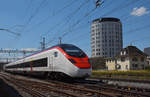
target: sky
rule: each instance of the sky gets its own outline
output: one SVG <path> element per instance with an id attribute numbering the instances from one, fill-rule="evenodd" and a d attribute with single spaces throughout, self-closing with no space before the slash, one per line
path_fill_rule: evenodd
<path id="1" fill-rule="evenodd" d="M 67 43 L 76 45 L 84 51 L 91 57 L 90 36 L 90 27 L 92 20 L 103 17 L 113 17 L 118 18 L 121 20 L 123 27 L 123 48 L 131 44 L 136 46 L 142 50 L 147 47 L 150 47 L 150 34 L 148 34 L 150 29 L 150 18 L 149 20 L 150 14 L 150 0 L 101 0 L 101 4 L 97 8 L 95 4 L 97 0 L 0 0 L 0 29 L 8 29 L 6 30 L 0 30 L 0 48 L 22 49 L 25 48 L 35 48 L 40 49 L 40 42 L 42 41 L 42 37 L 46 37 L 46 46 L 49 47 L 58 44 L 60 36 L 62 39 L 62 43 Z"/>

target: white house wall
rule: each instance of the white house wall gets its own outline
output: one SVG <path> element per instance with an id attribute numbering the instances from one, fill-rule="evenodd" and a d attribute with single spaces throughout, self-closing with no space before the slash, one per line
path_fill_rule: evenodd
<path id="1" fill-rule="evenodd" d="M 126 60 L 124 62 L 120 60 L 122 59 L 120 58 L 118 58 L 117 63 L 118 64 L 122 67 L 118 70 L 129 70 L 130 68 L 129 64 L 130 64 L 129 58 L 128 57 L 124 59 Z M 127 65 L 127 69 L 126 67 Z"/>

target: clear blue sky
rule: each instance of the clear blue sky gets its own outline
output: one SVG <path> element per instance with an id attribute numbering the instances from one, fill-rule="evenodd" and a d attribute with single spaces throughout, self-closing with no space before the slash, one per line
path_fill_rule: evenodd
<path id="1" fill-rule="evenodd" d="M 15 48 L 19 49 L 24 48 L 39 48 L 40 46 L 41 37 L 44 36 L 46 37 L 46 42 L 50 42 L 46 46 L 52 46 L 58 43 L 58 37 L 63 35 L 65 33 L 65 37 L 62 37 L 62 42 L 65 43 L 75 44 L 86 52 L 90 56 L 91 52 L 90 45 L 90 24 L 92 20 L 101 17 L 115 17 L 120 19 L 123 25 L 123 46 L 126 47 L 131 43 L 136 46 L 142 50 L 146 47 L 150 46 L 150 32 L 150 18 L 149 20 L 150 14 L 150 0 L 101 0 L 105 2 L 93 11 L 90 11 L 95 8 L 95 0 L 0 0 L 0 28 L 5 28 L 17 33 L 21 33 L 21 36 L 17 36 L 11 33 L 4 31 L 0 31 L 0 48 Z M 54 40 L 51 42 L 48 41 Z"/>

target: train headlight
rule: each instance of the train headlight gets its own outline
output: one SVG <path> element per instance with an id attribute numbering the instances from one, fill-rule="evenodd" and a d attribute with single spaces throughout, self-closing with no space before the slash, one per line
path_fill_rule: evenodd
<path id="1" fill-rule="evenodd" d="M 76 63 L 76 61 L 72 59 L 70 59 L 68 60 L 72 63 Z"/>

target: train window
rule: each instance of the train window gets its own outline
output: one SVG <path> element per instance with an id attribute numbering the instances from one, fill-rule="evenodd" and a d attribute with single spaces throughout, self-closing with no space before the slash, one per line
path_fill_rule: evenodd
<path id="1" fill-rule="evenodd" d="M 10 66 L 5 67 L 7 68 L 27 68 L 32 66 L 33 67 L 46 67 L 47 65 L 47 58 L 44 58 L 40 59 L 28 62 L 17 64 L 12 65 Z"/>
<path id="2" fill-rule="evenodd" d="M 61 47 L 69 56 L 81 58 L 86 56 L 84 52 L 80 49 L 78 47 L 70 45 L 66 45 L 66 46 Z"/>
<path id="3" fill-rule="evenodd" d="M 54 57 L 57 57 L 58 56 L 58 52 L 54 52 Z"/>

